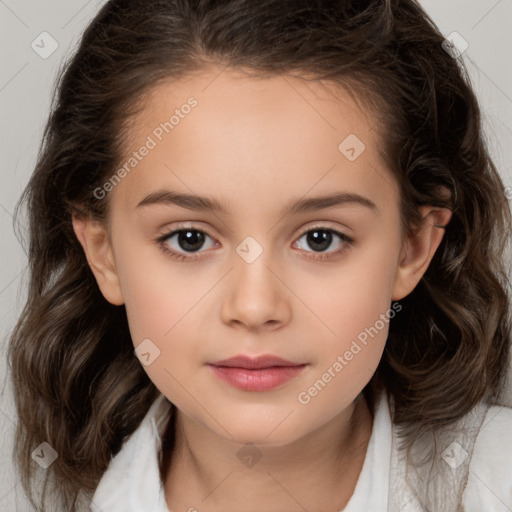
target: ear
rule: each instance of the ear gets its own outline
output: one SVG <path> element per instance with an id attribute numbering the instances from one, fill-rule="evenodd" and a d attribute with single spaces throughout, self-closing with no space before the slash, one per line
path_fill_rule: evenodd
<path id="1" fill-rule="evenodd" d="M 112 304 L 117 305 L 123 305 L 124 301 L 116 268 L 111 244 L 108 232 L 103 223 L 85 216 L 73 216 L 72 221 L 74 231 L 85 253 L 86 258 L 101 291 L 106 300 Z"/>
<path id="2" fill-rule="evenodd" d="M 444 235 L 444 229 L 451 219 L 452 213 L 449 209 L 430 206 L 427 205 L 418 207 L 422 215 L 423 219 L 421 225 L 412 233 L 407 236 L 403 246 L 393 288 L 392 300 L 400 300 L 412 292 L 426 271 Z"/>

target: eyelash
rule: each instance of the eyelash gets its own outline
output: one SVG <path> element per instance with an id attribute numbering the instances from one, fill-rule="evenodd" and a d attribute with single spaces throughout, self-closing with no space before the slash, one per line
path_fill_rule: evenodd
<path id="1" fill-rule="evenodd" d="M 182 232 L 192 231 L 200 233 L 209 237 L 214 240 L 214 237 L 210 235 L 207 231 L 192 226 L 188 226 L 172 230 L 161 236 L 156 239 L 156 242 L 162 251 L 174 259 L 180 261 L 194 261 L 203 257 L 204 256 L 187 256 L 174 250 L 170 249 L 166 242 L 171 237 Z M 319 256 L 307 258 L 319 261 L 323 261 L 334 257 L 340 255 L 348 249 L 354 243 L 354 239 L 343 233 L 334 229 L 319 225 L 320 226 L 313 226 L 302 233 L 297 239 L 298 241 L 305 235 L 315 230 L 328 232 L 337 235 L 344 244 L 341 248 L 331 252 L 325 252 L 315 253 Z"/>

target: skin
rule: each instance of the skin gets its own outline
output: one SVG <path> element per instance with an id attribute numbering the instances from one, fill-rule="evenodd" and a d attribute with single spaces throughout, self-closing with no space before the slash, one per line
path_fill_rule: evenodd
<path id="1" fill-rule="evenodd" d="M 299 403 L 298 394 L 308 390 L 350 347 L 356 337 L 389 310 L 392 301 L 408 296 L 424 274 L 444 234 L 436 225 L 446 225 L 452 215 L 448 210 L 422 205 L 423 228 L 408 236 L 401 231 L 397 183 L 379 155 L 380 138 L 376 116 L 358 106 L 341 87 L 289 77 L 251 78 L 237 71 L 209 68 L 176 81 L 160 83 L 147 97 L 143 110 L 132 121 L 126 147 L 126 156 L 141 146 L 156 127 L 193 95 L 199 103 L 109 194 L 110 210 L 107 224 L 74 216 L 73 226 L 104 297 L 113 304 L 125 305 L 134 347 L 149 338 L 161 353 L 145 370 L 161 392 L 177 406 L 176 447 L 164 485 L 169 510 L 248 511 L 258 509 L 276 512 L 341 510 L 352 495 L 362 467 L 372 427 L 372 414 L 360 393 L 376 369 L 385 346 L 388 324 L 307 404 Z M 306 366 L 301 373 L 277 388 L 262 392 L 238 390 L 216 377 L 206 363 L 240 355 L 273 354 Z M 164 189 L 217 198 L 229 212 L 193 211 L 170 203 L 136 207 L 149 193 Z M 331 194 L 336 191 L 358 194 L 374 202 L 376 209 L 354 203 L 283 216 L 281 210 L 293 199 Z M 163 242 L 189 259 L 179 261 L 163 251 L 156 239 L 185 225 L 208 232 L 203 248 L 188 254 L 175 236 Z M 354 239 L 349 245 L 334 234 L 323 253 L 303 236 L 315 227 L 338 230 Z M 367 147 L 354 161 L 349 161 L 337 147 L 350 134 L 355 134 Z M 250 235 L 264 251 L 249 264 L 235 250 Z M 250 442 L 262 457 L 253 467 L 246 467 L 236 453 Z"/>

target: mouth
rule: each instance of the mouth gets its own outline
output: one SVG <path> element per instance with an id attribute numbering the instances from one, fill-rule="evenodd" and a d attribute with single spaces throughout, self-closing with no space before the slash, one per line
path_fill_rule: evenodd
<path id="1" fill-rule="evenodd" d="M 246 391 L 265 391 L 277 388 L 299 374 L 307 365 L 303 363 L 298 363 L 286 360 L 276 356 L 268 355 L 265 355 L 254 358 L 247 356 L 239 356 L 207 364 L 217 377 L 234 387 Z"/>

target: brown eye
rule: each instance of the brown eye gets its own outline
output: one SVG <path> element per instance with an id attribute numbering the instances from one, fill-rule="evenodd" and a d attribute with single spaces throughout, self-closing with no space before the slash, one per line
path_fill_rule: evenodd
<path id="1" fill-rule="evenodd" d="M 169 254 L 174 258 L 180 260 L 192 260 L 202 256 L 196 255 L 204 246 L 208 238 L 214 242 L 211 245 L 212 248 L 216 244 L 212 237 L 206 232 L 200 229 L 190 228 L 182 228 L 170 232 L 157 239 L 158 244 L 165 253 Z M 188 252 L 191 256 L 186 256 Z"/>
<path id="2" fill-rule="evenodd" d="M 307 248 L 312 248 L 313 253 L 319 253 L 320 256 L 315 259 L 325 259 L 339 254 L 343 252 L 353 243 L 353 239 L 347 235 L 334 229 L 322 227 L 316 227 L 305 232 L 298 240 L 305 239 L 303 246 L 298 248 L 310 252 Z M 330 251 L 326 251 L 334 244 L 335 246 L 334 250 Z"/>

